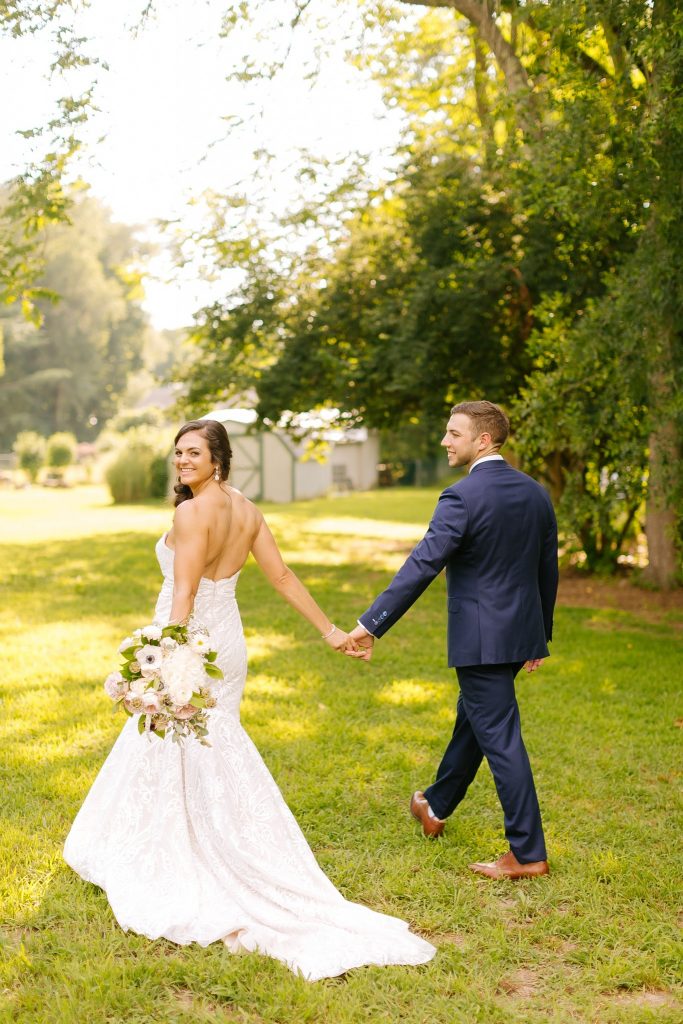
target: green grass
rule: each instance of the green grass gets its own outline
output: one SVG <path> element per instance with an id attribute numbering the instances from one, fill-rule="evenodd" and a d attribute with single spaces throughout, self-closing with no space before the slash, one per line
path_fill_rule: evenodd
<path id="1" fill-rule="evenodd" d="M 453 725 L 455 677 L 445 666 L 444 586 L 438 580 L 383 642 L 370 666 L 330 654 L 307 625 L 274 595 L 252 563 L 243 572 L 238 592 L 251 662 L 242 716 L 326 872 L 347 897 L 405 918 L 439 947 L 435 960 L 424 968 L 365 968 L 335 980 L 306 984 L 277 962 L 255 955 L 231 957 L 222 946 L 181 948 L 120 932 L 102 892 L 80 880 L 61 860 L 61 846 L 69 825 L 121 726 L 100 685 L 115 663 L 118 640 L 150 616 L 159 582 L 152 541 L 168 526 L 169 511 L 159 505 L 111 508 L 103 491 L 95 487 L 62 492 L 30 491 L 0 494 L 1 577 L 0 934 L 2 965 L 0 1021 L 60 1024 L 131 1022 L 375 1022 L 517 1024 L 681 1022 L 681 771 L 680 686 L 683 639 L 680 615 L 644 624 L 634 615 L 612 610 L 560 608 L 552 657 L 537 675 L 521 679 L 518 697 L 542 806 L 553 871 L 551 878 L 515 884 L 487 882 L 468 873 L 466 863 L 504 850 L 501 815 L 489 773 L 483 768 L 440 843 L 425 841 L 406 811 L 410 792 L 429 783 Z M 366 494 L 265 510 L 290 562 L 336 622 L 350 625 L 400 563 L 430 516 L 434 490 Z"/>

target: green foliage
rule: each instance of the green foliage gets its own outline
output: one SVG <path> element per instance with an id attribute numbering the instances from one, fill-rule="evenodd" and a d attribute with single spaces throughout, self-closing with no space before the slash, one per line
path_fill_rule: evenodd
<path id="1" fill-rule="evenodd" d="M 47 441 L 47 455 L 46 459 L 47 465 L 53 468 L 61 468 L 70 465 L 74 460 L 76 452 L 76 440 L 73 434 L 63 432 L 53 434 Z"/>
<path id="2" fill-rule="evenodd" d="M 45 267 L 40 281 L 43 287 L 60 297 L 57 303 L 38 302 L 41 318 L 40 327 L 26 323 L 17 310 L 8 309 L 4 322 L 6 374 L 0 379 L 0 397 L 4 412 L 0 433 L 0 446 L 10 444 L 17 431 L 35 425 L 41 432 L 70 431 L 82 440 L 96 436 L 103 421 L 112 415 L 125 391 L 130 373 L 139 367 L 148 323 L 139 303 L 142 295 L 138 266 L 139 252 L 130 228 L 112 222 L 107 210 L 81 188 L 73 192 L 70 224 L 45 228 L 42 234 Z"/>
<path id="3" fill-rule="evenodd" d="M 154 457 L 153 451 L 149 448 L 139 445 L 133 445 L 121 450 L 108 467 L 106 473 L 106 479 L 114 502 L 124 504 L 133 503 L 146 500 L 152 497 L 152 490 L 151 467 Z"/>
<path id="4" fill-rule="evenodd" d="M 590 568 L 614 569 L 644 502 L 660 495 L 660 538 L 672 534 L 683 509 L 683 478 L 680 473 L 682 425 L 683 195 L 683 14 L 674 4 L 628 0 L 618 3 L 539 2 L 491 5 L 444 0 L 418 18 L 403 20 L 406 11 L 424 6 L 416 0 L 390 4 L 369 1 L 361 5 L 367 33 L 353 60 L 380 81 L 388 107 L 401 107 L 407 127 L 389 181 L 338 186 L 322 201 L 314 164 L 302 169 L 302 181 L 316 183 L 318 200 L 303 195 L 299 209 L 284 217 L 271 238 L 258 237 L 258 261 L 240 234 L 231 248 L 225 218 L 203 238 L 214 238 L 217 263 L 244 269 L 243 284 L 226 302 L 203 312 L 194 338 L 198 356 L 185 370 L 191 409 L 256 389 L 261 419 L 296 426 L 296 413 L 315 406 L 338 408 L 341 422 L 378 426 L 394 445 L 428 456 L 452 400 L 483 395 L 513 406 L 520 427 L 519 452 L 525 466 L 548 477 L 559 505 L 569 548 L 580 548 Z M 304 226 L 309 233 L 307 245 L 291 241 Z M 673 556 L 669 549 L 663 577 L 671 578 Z M 297 256 L 282 258 L 286 238 Z M 647 527 L 659 521 L 649 507 Z"/>
<path id="5" fill-rule="evenodd" d="M 155 455 L 150 462 L 149 475 L 150 473 L 149 493 L 151 498 L 163 498 L 167 497 L 169 489 L 169 484 L 170 470 L 168 457 L 165 455 Z"/>
<path id="6" fill-rule="evenodd" d="M 168 508 L 111 506 L 101 488 L 46 493 L 40 508 L 32 494 L 19 491 L 2 497 L 0 561 L 12 571 L 3 576 L 0 631 L 7 638 L 0 681 L 2 762 L 0 770 L 7 813 L 0 833 L 2 1020 L 19 1024 L 195 1024 L 426 1024 L 647 1024 L 677 1024 L 681 1018 L 680 919 L 681 843 L 676 813 L 680 764 L 678 683 L 682 646 L 680 608 L 639 614 L 620 608 L 560 606 L 552 657 L 517 686 L 526 736 L 544 815 L 552 874 L 538 883 L 486 883 L 468 872 L 467 863 L 499 854 L 504 834 L 495 789 L 485 764 L 438 844 L 424 839 L 408 813 L 408 795 L 431 780 L 452 727 L 457 684 L 445 664 L 443 581 L 437 580 L 380 644 L 369 666 L 333 654 L 274 592 L 254 565 L 245 566 L 237 593 L 247 638 L 250 673 L 240 715 L 323 868 L 347 898 L 402 918 L 439 948 L 435 960 L 424 968 L 372 967 L 351 971 L 343 978 L 311 984 L 257 953 L 233 957 L 222 943 L 182 946 L 121 931 L 101 890 L 77 877 L 60 857 L 65 835 L 121 727 L 101 687 L 121 638 L 150 617 L 160 580 L 152 545 L 170 519 Z M 386 583 L 426 524 L 439 492 L 406 490 L 344 497 L 333 504 L 324 500 L 263 509 L 287 559 L 335 622 L 350 624 Z M 40 643 L 40 680 L 32 671 Z"/>
<path id="7" fill-rule="evenodd" d="M 95 79 L 80 95 L 56 95 L 55 110 L 42 124 L 19 128 L 19 134 L 31 142 L 32 158 L 18 175 L 0 189 L 0 304 L 18 309 L 21 315 L 37 325 L 41 322 L 40 302 L 55 301 L 56 295 L 40 281 L 45 268 L 44 233 L 49 226 L 69 223 L 70 199 L 63 183 L 73 158 L 81 146 L 80 134 L 91 110 Z M 54 90 L 60 85 L 60 75 L 97 65 L 98 59 L 88 54 L 85 48 L 86 39 L 76 33 L 70 16 L 78 5 L 71 0 L 0 0 L 0 35 L 15 37 L 41 35 L 46 65 L 35 72 L 51 73 Z"/>
<path id="8" fill-rule="evenodd" d="M 18 459 L 19 467 L 27 473 L 31 482 L 35 482 L 39 471 L 44 464 L 46 451 L 46 443 L 44 438 L 34 431 L 22 431 L 17 436 L 12 448 Z"/>

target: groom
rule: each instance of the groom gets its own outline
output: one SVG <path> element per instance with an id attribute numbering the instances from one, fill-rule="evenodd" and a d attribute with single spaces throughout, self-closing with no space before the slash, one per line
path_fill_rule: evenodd
<path id="1" fill-rule="evenodd" d="M 488 760 L 503 810 L 509 850 L 496 861 L 470 864 L 473 871 L 493 879 L 529 877 L 548 874 L 547 854 L 535 786 L 522 735 L 513 679 L 523 665 L 529 673 L 537 669 L 548 652 L 558 580 L 556 520 L 548 494 L 536 481 L 511 467 L 498 452 L 508 437 L 509 423 L 501 409 L 487 401 L 463 402 L 453 407 L 442 444 L 447 450 L 449 467 L 465 467 L 469 474 L 442 493 L 427 532 L 387 588 L 360 618 L 358 626 L 351 634 L 369 660 L 375 639 L 384 635 L 412 605 L 441 570 L 446 567 L 448 602 L 448 665 L 456 669 L 460 690 L 454 731 L 431 787 L 412 796 L 411 811 L 429 837 L 440 836 L 447 818 L 461 802 L 484 757 Z"/>

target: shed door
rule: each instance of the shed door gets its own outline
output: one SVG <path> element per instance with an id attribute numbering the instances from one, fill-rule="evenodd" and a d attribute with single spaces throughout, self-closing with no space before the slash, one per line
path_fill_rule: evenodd
<path id="1" fill-rule="evenodd" d="M 231 444 L 233 455 L 230 477 L 230 483 L 244 494 L 249 499 L 258 501 L 262 498 L 263 488 L 263 464 L 262 435 L 245 435 L 231 436 Z"/>

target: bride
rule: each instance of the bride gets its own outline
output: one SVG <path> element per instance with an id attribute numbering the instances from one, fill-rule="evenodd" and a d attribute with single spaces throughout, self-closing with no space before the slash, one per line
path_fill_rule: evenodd
<path id="1" fill-rule="evenodd" d="M 180 745 L 167 738 L 140 736 L 135 717 L 125 724 L 73 823 L 64 848 L 64 859 L 80 876 L 104 889 L 120 927 L 155 939 L 163 937 L 178 944 L 224 942 L 230 951 L 257 950 L 278 959 L 310 981 L 333 976 L 363 965 L 422 964 L 433 958 L 435 947 L 409 931 L 406 923 L 345 900 L 323 873 L 261 757 L 239 722 L 239 707 L 247 670 L 247 651 L 235 594 L 239 573 L 250 551 L 276 591 L 316 628 L 328 645 L 336 650 L 351 649 L 353 642 L 332 624 L 293 572 L 286 566 L 262 514 L 239 492 L 227 485 L 232 450 L 223 424 L 207 420 L 187 422 L 175 437 L 176 510 L 172 529 L 158 541 L 156 551 L 164 578 L 155 611 L 156 623 L 181 622 L 193 612 L 210 630 L 224 679 L 212 683 L 218 705 L 209 712 L 209 748 L 190 738 Z"/>

